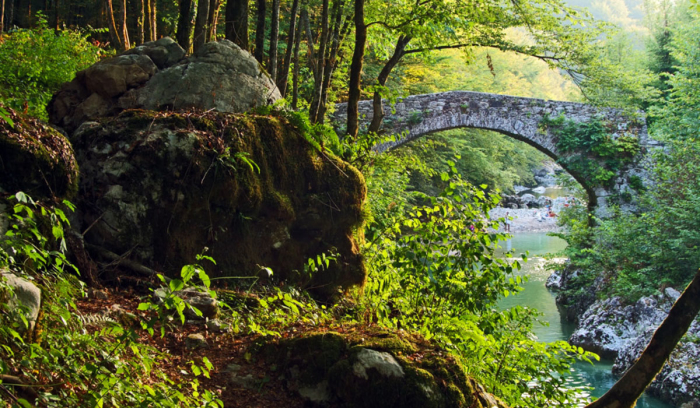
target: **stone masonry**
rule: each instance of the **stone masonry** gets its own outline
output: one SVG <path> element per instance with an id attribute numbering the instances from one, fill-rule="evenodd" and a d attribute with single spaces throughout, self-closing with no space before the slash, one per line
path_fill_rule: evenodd
<path id="1" fill-rule="evenodd" d="M 440 93 L 409 96 L 398 101 L 393 108 L 385 101 L 386 115 L 380 133 L 397 135 L 394 141 L 378 144 L 375 149 L 382 152 L 395 148 L 428 134 L 458 128 L 475 128 L 495 131 L 529 144 L 556 160 L 564 157 L 556 148 L 557 138 L 540 124 L 546 115 L 553 119 L 563 114 L 566 119 L 578 122 L 587 122 L 597 117 L 610 124 L 612 138 L 624 135 L 638 137 L 641 149 L 639 157 L 632 164 L 616 173 L 613 187 L 608 188 L 594 187 L 588 180 L 563 166 L 588 192 L 590 204 L 598 216 L 608 216 L 611 203 L 618 202 L 624 209 L 633 210 L 635 204 L 618 199 L 626 192 L 635 195 L 629 184 L 631 176 L 637 176 L 648 184 L 652 151 L 663 147 L 660 143 L 649 138 L 643 114 L 630 116 L 617 109 L 595 107 L 587 104 L 536 99 L 466 91 L 453 91 Z M 371 121 L 373 114 L 371 101 L 361 101 L 359 105 L 360 129 L 365 129 Z M 346 121 L 347 103 L 337 104 L 334 119 L 337 126 L 343 126 Z"/>

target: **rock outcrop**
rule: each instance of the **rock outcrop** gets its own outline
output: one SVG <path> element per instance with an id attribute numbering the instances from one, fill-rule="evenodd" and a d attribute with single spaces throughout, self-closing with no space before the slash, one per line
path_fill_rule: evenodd
<path id="1" fill-rule="evenodd" d="M 126 109 L 141 108 L 152 110 L 214 109 L 220 112 L 241 113 L 257 106 L 268 105 L 281 98 L 275 84 L 253 56 L 228 40 L 207 43 L 192 56 L 186 57 L 183 49 L 169 37 L 147 43 L 116 56 L 102 61 L 78 73 L 73 81 L 64 85 L 54 96 L 48 107 L 50 122 L 71 133 L 85 122 L 108 116 L 113 116 Z"/>
<path id="2" fill-rule="evenodd" d="M 454 357 L 427 342 L 405 334 L 400 335 L 389 332 L 369 332 L 351 329 L 342 334 L 337 332 L 310 333 L 297 338 L 281 340 L 275 343 L 269 343 L 262 348 L 262 352 L 269 364 L 275 364 L 281 369 L 288 389 L 299 394 L 314 406 L 350 406 L 360 408 L 383 408 L 390 407 L 413 408 L 463 407 L 486 408 L 505 408 L 506 404 L 485 391 L 483 387 L 467 376 Z"/>
<path id="3" fill-rule="evenodd" d="M 568 299 L 561 294 L 557 299 L 557 303 L 564 306 L 565 317 L 569 320 L 578 322 L 576 329 L 569 339 L 569 343 L 597 353 L 608 360 L 614 360 L 613 374 L 622 375 L 637 360 L 648 344 L 654 332 L 667 316 L 670 309 L 681 294 L 672 288 L 666 288 L 661 295 L 644 297 L 633 304 L 624 304 L 620 298 L 597 299 L 596 293 L 604 283 L 599 279 L 579 295 Z M 669 360 L 647 390 L 649 394 L 679 406 L 684 403 L 700 405 L 700 367 L 696 364 L 700 357 L 700 322 L 696 320 L 674 351 Z M 565 269 L 563 274 L 552 274 L 548 280 L 547 286 L 554 289 L 565 289 L 572 279 L 576 278 L 578 271 Z"/>
<path id="4" fill-rule="evenodd" d="M 10 289 L 11 293 L 6 292 L 2 286 L 0 286 L 0 303 L 6 303 L 10 309 L 5 312 L 22 314 L 27 322 L 28 328 L 19 317 L 16 319 L 17 325 L 14 329 L 21 333 L 28 331 L 31 333 L 34 329 L 38 318 L 41 306 L 41 290 L 30 281 L 4 269 L 0 269 L 0 281 Z"/>
<path id="5" fill-rule="evenodd" d="M 129 259 L 176 277 L 183 265 L 194 263 L 197 255 L 206 249 L 218 264 L 202 263 L 211 276 L 254 276 L 264 267 L 272 268 L 274 278 L 287 279 L 326 297 L 338 295 L 338 289 L 364 283 L 365 271 L 353 233 L 362 221 L 362 208 L 366 193 L 363 177 L 356 169 L 327 152 L 319 151 L 284 117 L 206 113 L 161 113 L 133 109 L 113 118 L 84 123 L 72 137 L 82 172 L 80 185 L 79 218 L 84 228 L 91 227 L 85 237 L 86 243 L 120 254 L 131 254 Z M 316 271 L 305 268 L 306 260 L 321 253 L 337 253 L 337 261 Z"/>
<path id="6" fill-rule="evenodd" d="M 26 117 L 13 111 L 10 107 L 5 109 L 9 114 L 12 125 L 0 117 L 0 193 L 14 194 L 18 191 L 23 191 L 35 199 L 50 198 L 72 198 L 77 193 L 79 172 L 72 148 L 68 140 L 56 130 L 36 119 Z"/>

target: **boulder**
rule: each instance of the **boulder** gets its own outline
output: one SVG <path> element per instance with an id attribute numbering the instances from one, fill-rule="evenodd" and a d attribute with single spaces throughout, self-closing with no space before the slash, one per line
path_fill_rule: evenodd
<path id="1" fill-rule="evenodd" d="M 38 120 L 16 113 L 12 109 L 5 107 L 13 123 L 12 125 L 0 117 L 0 192 L 13 194 L 18 191 L 23 191 L 35 199 L 48 198 L 73 198 L 78 191 L 78 166 L 70 143 L 65 137 L 53 128 Z"/>
<path id="2" fill-rule="evenodd" d="M 484 390 L 479 384 L 467 376 L 454 358 L 426 342 L 407 335 L 377 331 L 373 333 L 365 328 L 356 332 L 350 327 L 343 334 L 332 332 L 305 334 L 301 337 L 269 343 L 261 349 L 268 363 L 282 368 L 287 388 L 317 406 L 349 406 L 361 408 L 397 407 L 406 408 L 468 407 L 491 408 L 505 407 L 504 403 Z"/>
<path id="3" fill-rule="evenodd" d="M 179 276 L 181 266 L 195 262 L 196 256 L 206 248 L 217 264 L 205 262 L 204 266 L 211 277 L 257 275 L 262 266 L 271 268 L 275 277 L 313 288 L 319 297 L 330 298 L 338 295 L 338 289 L 363 284 L 366 271 L 353 232 L 362 222 L 362 208 L 366 193 L 363 177 L 356 169 L 327 152 L 321 153 L 284 117 L 206 113 L 163 113 L 135 110 L 98 122 L 86 122 L 72 137 L 82 171 L 80 200 L 78 204 L 79 221 L 90 229 L 85 238 L 86 243 L 120 254 L 130 252 L 131 260 L 171 276 Z M 307 259 L 325 253 L 338 252 L 337 261 L 315 273 L 304 272 Z"/>
<path id="4" fill-rule="evenodd" d="M 188 335 L 185 341 L 185 347 L 192 350 L 206 348 L 210 348 L 203 334 L 198 333 L 194 333 Z"/>
<path id="5" fill-rule="evenodd" d="M 194 320 L 214 319 L 218 315 L 219 309 L 218 301 L 207 291 L 201 291 L 194 288 L 188 288 L 186 289 L 174 292 L 173 294 L 181 298 L 189 305 L 195 308 L 201 312 L 201 316 L 197 315 L 192 309 L 186 308 L 184 312 L 187 318 Z M 166 289 L 160 288 L 153 291 L 153 296 L 156 303 L 162 303 L 163 299 L 167 297 Z"/>
<path id="6" fill-rule="evenodd" d="M 282 97 L 275 84 L 253 56 L 228 40 L 207 43 L 192 56 L 186 57 L 185 52 L 176 42 L 169 38 L 164 38 L 157 41 L 143 44 L 114 57 L 103 60 L 78 73 L 73 81 L 65 84 L 54 96 L 48 106 L 50 121 L 70 133 L 74 132 L 82 123 L 117 114 L 126 109 L 141 108 L 156 110 L 211 109 L 221 112 L 244 112 L 258 106 L 269 105 Z"/>
<path id="7" fill-rule="evenodd" d="M 20 321 L 16 329 L 21 333 L 27 331 L 32 332 L 36 324 L 39 315 L 41 304 L 41 290 L 30 281 L 10 272 L 6 269 L 0 269 L 0 279 L 11 291 L 12 295 L 8 298 L 8 293 L 2 291 L 2 287 L 0 287 L 0 301 L 8 304 L 10 313 L 16 312 L 23 314 L 29 324 L 29 328 Z"/>

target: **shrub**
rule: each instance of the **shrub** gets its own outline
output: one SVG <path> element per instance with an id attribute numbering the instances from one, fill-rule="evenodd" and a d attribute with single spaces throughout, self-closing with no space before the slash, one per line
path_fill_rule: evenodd
<path id="1" fill-rule="evenodd" d="M 91 44 L 85 31 L 65 30 L 54 31 L 48 27 L 45 18 L 40 18 L 38 27 L 33 29 L 21 29 L 13 31 L 8 34 L 0 36 L 0 101 L 17 110 L 23 110 L 30 115 L 44 119 L 48 118 L 44 109 L 54 93 L 65 82 L 71 81 L 77 72 L 95 63 L 105 52 L 102 48 Z"/>

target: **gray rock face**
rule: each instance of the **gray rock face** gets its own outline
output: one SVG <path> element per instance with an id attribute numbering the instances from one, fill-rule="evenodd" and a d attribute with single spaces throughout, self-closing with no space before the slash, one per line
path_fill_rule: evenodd
<path id="1" fill-rule="evenodd" d="M 637 360 L 648 344 L 654 332 L 667 316 L 670 309 L 681 294 L 676 290 L 667 287 L 661 295 L 641 298 L 632 305 L 623 305 L 619 298 L 611 298 L 603 300 L 597 300 L 580 315 L 578 326 L 568 342 L 572 344 L 597 353 L 605 358 L 614 359 L 613 374 L 622 375 Z M 697 362 L 700 361 L 700 323 L 696 320 L 674 351 L 667 363 L 648 389 L 650 394 L 679 406 L 684 403 L 700 404 L 697 396 L 700 392 L 700 367 Z M 557 288 L 565 286 L 569 276 L 551 275 L 547 283 L 548 287 Z"/>
<path id="2" fill-rule="evenodd" d="M 39 314 L 41 303 L 41 291 L 38 287 L 28 280 L 11 273 L 5 269 L 0 271 L 0 276 L 6 285 L 12 289 L 12 297 L 7 300 L 8 304 L 12 310 L 23 313 L 29 324 L 28 328 L 21 323 L 18 330 L 23 333 L 27 328 L 30 332 L 34 329 Z M 1 297 L 6 296 L 0 292 Z"/>
<path id="3" fill-rule="evenodd" d="M 103 60 L 77 74 L 74 80 L 64 85 L 54 96 L 48 107 L 49 116 L 52 123 L 72 133 L 84 122 L 117 114 L 126 109 L 172 110 L 195 109 L 235 113 L 247 111 L 257 106 L 268 105 L 282 98 L 274 82 L 251 55 L 228 40 L 206 44 L 194 55 L 185 58 L 185 51 L 171 38 L 164 38 L 157 41 L 146 43 L 117 56 Z"/>
<path id="4" fill-rule="evenodd" d="M 369 380 L 368 370 L 373 369 L 377 371 L 381 375 L 385 377 L 395 377 L 400 378 L 404 376 L 405 374 L 402 368 L 390 353 L 377 351 L 369 349 L 362 349 L 357 355 L 357 360 L 353 366 L 353 373 L 360 378 L 365 380 Z"/>
<path id="5" fill-rule="evenodd" d="M 141 107 L 152 110 L 174 109 L 178 110 L 194 108 L 206 110 L 212 109 L 222 112 L 244 112 L 257 106 L 268 105 L 282 97 L 272 80 L 259 64 L 248 52 L 241 49 L 235 44 L 227 40 L 207 43 L 195 54 L 180 64 L 166 69 L 160 72 L 142 88 L 125 97 L 129 99 L 122 104 L 126 107 Z M 133 97 L 136 103 L 131 106 L 128 105 Z"/>

